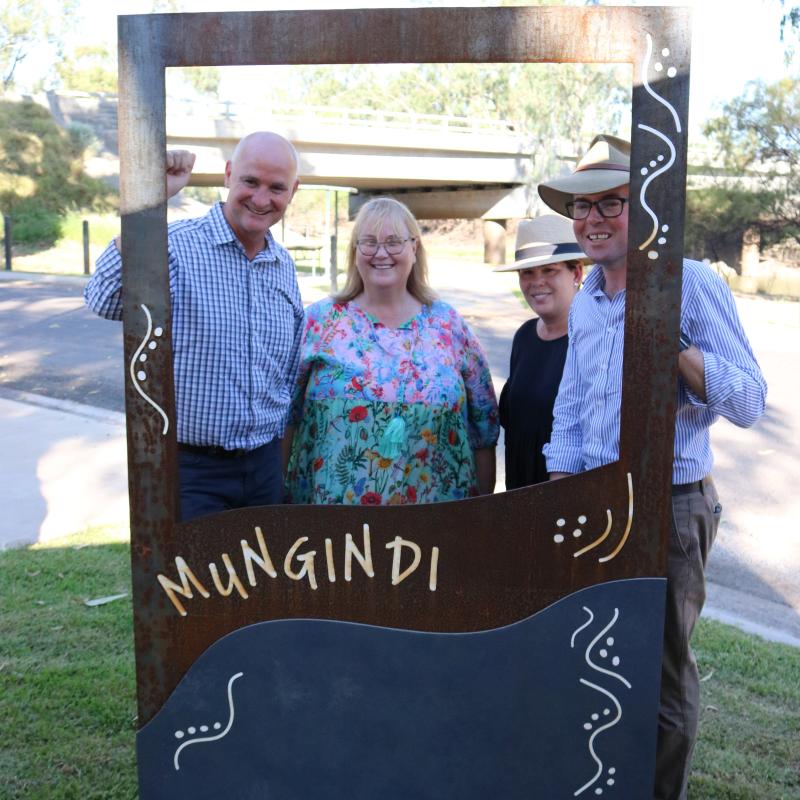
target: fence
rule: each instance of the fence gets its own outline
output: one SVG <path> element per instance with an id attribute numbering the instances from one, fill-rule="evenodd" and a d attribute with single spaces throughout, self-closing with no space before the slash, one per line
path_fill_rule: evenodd
<path id="1" fill-rule="evenodd" d="M 11 216 L 4 213 L 3 218 L 4 265 L 5 271 L 12 271 L 13 267 L 13 225 Z M 88 220 L 82 220 L 83 270 L 85 275 L 90 275 L 90 243 L 89 224 Z"/>
<path id="2" fill-rule="evenodd" d="M 318 244 L 312 245 L 295 245 L 287 247 L 300 271 L 310 268 L 312 277 L 316 277 L 317 271 L 329 277 L 332 291 L 337 291 L 337 257 L 338 235 L 330 235 L 330 255 L 329 264 L 324 264 L 322 259 L 323 251 L 323 246 Z M 10 215 L 3 214 L 3 242 L 5 271 L 13 271 L 13 223 Z M 89 220 L 82 220 L 83 270 L 84 275 L 90 275 L 91 271 Z"/>

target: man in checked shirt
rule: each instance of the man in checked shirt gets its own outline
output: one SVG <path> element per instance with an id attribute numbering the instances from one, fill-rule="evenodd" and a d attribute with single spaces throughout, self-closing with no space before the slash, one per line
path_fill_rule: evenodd
<path id="1" fill-rule="evenodd" d="M 751 426 L 765 411 L 766 385 L 738 317 L 730 291 L 705 265 L 688 259 L 683 262 L 679 375 L 672 485 L 672 531 L 668 547 L 666 611 L 654 798 L 661 800 L 684 799 L 699 718 L 699 678 L 689 641 L 705 599 L 705 563 L 718 529 L 721 507 L 710 473 L 712 462 L 708 429 L 720 415 L 741 427 Z M 568 323 L 569 344 L 565 368 L 555 407 L 551 440 L 544 451 L 551 480 L 596 467 L 618 459 L 624 327 L 630 168 L 630 143 L 614 136 L 598 135 L 571 175 L 539 184 L 539 195 L 550 208 L 571 218 L 580 247 L 596 264 L 573 302 Z"/>
<path id="2" fill-rule="evenodd" d="M 291 143 L 275 133 L 255 132 L 240 140 L 225 168 L 225 185 L 229 190 L 227 202 L 215 204 L 206 215 L 168 225 L 168 255 L 179 460 L 180 518 L 184 520 L 232 508 L 281 503 L 283 494 L 281 445 L 286 416 L 297 371 L 304 313 L 293 262 L 288 252 L 273 239 L 269 229 L 281 219 L 298 186 L 298 157 Z M 104 251 L 84 292 L 87 306 L 105 319 L 122 319 L 121 257 L 118 237 Z M 167 154 L 167 193 L 170 198 L 187 184 L 196 158 L 187 151 L 172 151 Z"/>

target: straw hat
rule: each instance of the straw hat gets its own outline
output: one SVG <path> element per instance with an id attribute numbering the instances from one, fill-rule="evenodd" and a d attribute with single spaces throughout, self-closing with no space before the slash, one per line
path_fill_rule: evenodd
<path id="1" fill-rule="evenodd" d="M 549 207 L 560 214 L 567 216 L 565 204 L 573 199 L 574 195 L 587 195 L 601 193 L 626 184 L 630 182 L 630 142 L 614 136 L 602 134 L 595 137 L 589 149 L 579 161 L 574 172 L 570 175 L 541 183 L 538 187 L 539 196 Z"/>
<path id="2" fill-rule="evenodd" d="M 572 260 L 588 258 L 580 248 L 574 235 L 571 221 L 559 215 L 548 214 L 531 219 L 522 219 L 518 225 L 515 250 L 515 261 L 514 265 L 495 268 L 495 272 L 519 270 Z"/>

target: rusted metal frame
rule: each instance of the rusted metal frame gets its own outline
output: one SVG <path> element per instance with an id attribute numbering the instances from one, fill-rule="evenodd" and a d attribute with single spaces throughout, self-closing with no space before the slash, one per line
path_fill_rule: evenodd
<path id="1" fill-rule="evenodd" d="M 500 9 L 422 9 L 395 11 L 293 12 L 167 15 L 120 19 L 121 137 L 124 245 L 126 257 L 126 362 L 129 366 L 147 331 L 142 304 L 166 327 L 152 368 L 151 397 L 174 424 L 165 245 L 166 215 L 164 180 L 164 68 L 168 66 L 216 64 L 420 62 L 451 61 L 629 61 L 635 69 L 632 192 L 641 190 L 639 171 L 650 157 L 644 133 L 636 127 L 645 105 L 650 126 L 664 124 L 665 114 L 639 86 L 646 33 L 663 37 L 659 45 L 686 54 L 687 14 L 677 9 L 602 9 L 508 8 Z M 623 399 L 623 461 L 561 484 L 524 490 L 531 501 L 567 500 L 576 487 L 599 502 L 604 484 L 618 483 L 627 468 L 636 470 L 640 519 L 662 520 L 633 542 L 626 563 L 593 579 L 591 571 L 582 582 L 636 574 L 663 574 L 663 560 L 656 566 L 651 555 L 654 541 L 666 542 L 669 466 L 671 462 L 670 395 L 662 390 L 674 385 L 675 355 L 669 344 L 676 323 L 675 310 L 685 172 L 685 133 L 673 169 L 658 186 L 672 214 L 674 239 L 663 249 L 667 269 L 642 269 L 642 256 L 632 247 L 628 329 L 638 338 L 626 344 L 626 377 Z M 127 394 L 132 523 L 132 559 L 136 599 L 137 673 L 140 690 L 140 725 L 158 708 L 206 638 L 164 618 L 164 597 L 155 597 L 155 576 L 176 554 L 176 535 L 188 547 L 187 534 L 220 533 L 219 517 L 190 526 L 175 526 L 175 428 L 163 435 L 162 421 L 128 378 Z M 469 516 L 496 519 L 519 512 L 519 501 L 503 496 L 472 501 Z M 650 222 L 643 209 L 632 206 L 631 241 L 635 244 Z M 281 519 L 285 534 L 305 510 L 267 510 L 270 519 Z M 686 130 L 685 78 L 672 84 L 684 87 L 672 101 Z M 329 614 L 345 608 L 352 619 L 358 604 L 371 598 L 356 591 L 351 602 L 330 607 Z M 441 598 L 429 598 L 428 607 L 419 612 L 427 625 L 441 610 Z M 387 509 L 359 510 L 361 521 L 388 520 Z M 308 602 L 289 597 L 287 617 L 307 613 Z M 646 440 L 657 453 L 649 458 L 629 456 Z M 672 373 L 654 374 L 651 364 L 672 358 Z M 327 509 L 326 515 L 344 521 L 349 514 L 343 509 Z M 494 623 L 480 611 L 476 615 L 486 626 Z M 282 616 L 276 607 L 265 618 Z M 647 402 L 652 397 L 662 398 L 654 407 Z M 236 512 L 244 522 L 251 513 Z M 682 62 L 688 72 L 688 53 Z"/>
<path id="2" fill-rule="evenodd" d="M 123 339 L 126 376 L 125 389 L 131 529 L 131 554 L 138 699 L 141 724 L 158 698 L 153 696 L 164 680 L 169 680 L 168 667 L 159 648 L 152 642 L 152 632 L 158 627 L 159 607 L 154 597 L 156 576 L 169 554 L 165 550 L 175 535 L 177 475 L 170 294 L 167 273 L 165 157 L 166 152 L 164 54 L 168 41 L 149 20 L 119 17 L 119 129 L 121 205 L 121 233 L 123 257 Z M 162 336 L 154 337 L 156 327 L 162 328 Z M 150 341 L 157 343 L 154 351 L 149 348 Z M 143 363 L 139 360 L 143 354 L 149 358 Z"/>
<path id="3" fill-rule="evenodd" d="M 687 151 L 691 29 L 691 15 L 689 9 L 672 9 L 669 26 L 641 29 L 637 36 L 637 57 L 634 63 L 629 240 L 627 282 L 624 374 L 620 428 L 620 451 L 623 470 L 638 475 L 638 518 L 646 523 L 638 538 L 639 547 L 658 545 L 658 574 L 665 574 L 667 545 L 671 523 L 671 487 L 674 450 L 674 427 L 678 380 L 677 365 L 681 294 Z"/>

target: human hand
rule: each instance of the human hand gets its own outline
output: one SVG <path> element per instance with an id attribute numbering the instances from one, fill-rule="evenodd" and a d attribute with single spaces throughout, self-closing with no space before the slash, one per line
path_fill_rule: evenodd
<path id="1" fill-rule="evenodd" d="M 195 154 L 189 151 L 183 150 L 172 150 L 166 152 L 166 167 L 167 197 L 170 198 L 174 196 L 184 188 L 188 183 L 196 158 Z"/>

